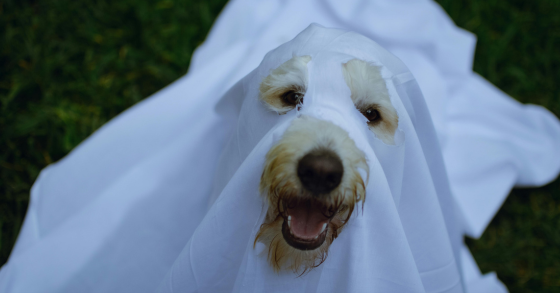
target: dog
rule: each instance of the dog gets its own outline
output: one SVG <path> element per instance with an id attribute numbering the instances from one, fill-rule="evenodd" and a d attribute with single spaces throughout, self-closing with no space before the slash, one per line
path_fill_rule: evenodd
<path id="1" fill-rule="evenodd" d="M 366 186 L 359 169 L 365 170 L 369 178 L 369 167 L 364 153 L 358 149 L 346 131 L 332 123 L 303 115 L 294 120 L 285 132 L 279 142 L 268 151 L 260 183 L 260 191 L 268 205 L 266 217 L 253 243 L 262 242 L 268 249 L 268 262 L 276 272 L 284 270 L 291 270 L 296 273 L 303 274 L 323 263 L 327 257 L 329 248 L 348 222 L 357 204 L 366 200 Z M 351 92 L 351 98 L 357 110 L 366 118 L 369 129 L 386 144 L 394 144 L 394 135 L 398 125 L 398 115 L 390 100 L 386 84 L 381 75 L 381 67 L 358 59 L 354 59 L 340 65 L 346 83 Z M 261 83 L 259 89 L 259 98 L 268 109 L 282 115 L 298 107 L 302 107 L 308 83 L 308 74 L 307 65 L 311 60 L 311 56 L 295 56 L 272 71 Z"/>

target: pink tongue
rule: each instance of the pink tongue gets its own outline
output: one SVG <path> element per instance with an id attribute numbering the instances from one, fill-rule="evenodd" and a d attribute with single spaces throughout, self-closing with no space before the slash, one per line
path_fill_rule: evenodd
<path id="1" fill-rule="evenodd" d="M 303 204 L 292 209 L 289 209 L 288 213 L 291 218 L 290 224 L 292 233 L 299 238 L 304 239 L 312 239 L 316 236 L 320 234 L 323 224 L 328 222 L 328 218 L 323 215 L 319 209 L 307 204 Z"/>

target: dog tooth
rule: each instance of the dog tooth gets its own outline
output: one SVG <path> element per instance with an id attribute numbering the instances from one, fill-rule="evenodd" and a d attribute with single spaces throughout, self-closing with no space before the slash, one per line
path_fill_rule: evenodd
<path id="1" fill-rule="evenodd" d="M 324 223 L 320 233 L 322 233 L 325 229 L 327 225 L 327 223 Z"/>
<path id="2" fill-rule="evenodd" d="M 288 216 L 288 227 L 292 228 L 291 227 L 291 216 Z"/>
<path id="3" fill-rule="evenodd" d="M 318 238 L 319 235 L 318 235 L 314 237 L 314 240 Z"/>

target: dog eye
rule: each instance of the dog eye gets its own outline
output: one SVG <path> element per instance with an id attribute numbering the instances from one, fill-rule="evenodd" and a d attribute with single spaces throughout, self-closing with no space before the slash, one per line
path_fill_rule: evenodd
<path id="1" fill-rule="evenodd" d="M 286 104 L 294 106 L 298 104 L 303 102 L 303 97 L 304 95 L 298 92 L 292 91 L 288 91 L 282 95 L 282 98 L 283 100 Z"/>
<path id="2" fill-rule="evenodd" d="M 381 118 L 378 110 L 373 108 L 369 108 L 361 113 L 367 118 L 369 122 L 375 122 L 379 120 Z"/>

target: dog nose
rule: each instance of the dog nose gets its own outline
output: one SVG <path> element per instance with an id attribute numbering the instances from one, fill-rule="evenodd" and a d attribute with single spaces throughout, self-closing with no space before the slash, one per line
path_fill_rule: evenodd
<path id="1" fill-rule="evenodd" d="M 340 184 L 343 173 L 343 166 L 341 161 L 337 155 L 330 151 L 320 150 L 311 152 L 304 156 L 298 163 L 297 172 L 299 178 L 305 188 L 309 191 L 315 194 L 324 194 L 329 192 L 336 188 Z"/>

